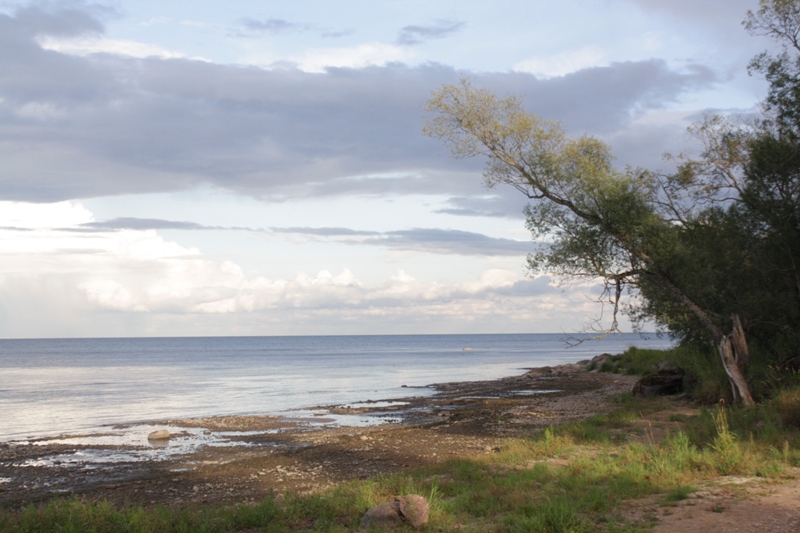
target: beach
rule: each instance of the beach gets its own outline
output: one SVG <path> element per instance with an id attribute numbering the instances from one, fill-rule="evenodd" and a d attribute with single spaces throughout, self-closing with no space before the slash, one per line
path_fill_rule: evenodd
<path id="1" fill-rule="evenodd" d="M 108 500 L 116 504 L 191 506 L 197 504 L 228 504 L 258 501 L 268 494 L 288 492 L 311 493 L 351 479 L 363 479 L 454 458 L 498 452 L 502 438 L 530 436 L 548 426 L 583 419 L 611 409 L 613 396 L 630 391 L 636 377 L 587 371 L 585 362 L 532 369 L 520 375 L 492 380 L 435 384 L 431 394 L 402 396 L 388 400 L 319 406 L 306 409 L 299 416 L 245 415 L 163 420 L 144 424 L 113 426 L 106 435 L 66 435 L 0 444 L 0 506 L 15 508 L 73 494 L 92 501 Z M 114 431 L 150 430 L 167 428 L 172 437 L 167 441 L 138 444 L 113 444 Z M 368 424 L 345 426 L 331 422 L 342 416 L 371 420 Z"/>

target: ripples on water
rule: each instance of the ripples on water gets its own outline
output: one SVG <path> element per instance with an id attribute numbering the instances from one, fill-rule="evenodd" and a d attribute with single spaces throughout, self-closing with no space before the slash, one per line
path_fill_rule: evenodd
<path id="1" fill-rule="evenodd" d="M 234 414 L 281 414 L 298 408 L 431 394 L 431 389 L 412 388 L 442 382 L 490 379 L 519 374 L 526 368 L 579 361 L 604 352 L 618 353 L 632 345 L 651 348 L 669 347 L 669 340 L 631 335 L 588 342 L 568 349 L 563 334 L 530 334 L 526 335 L 471 335 L 170 338 L 0 340 L 0 441 L 84 431 L 115 423 Z"/>

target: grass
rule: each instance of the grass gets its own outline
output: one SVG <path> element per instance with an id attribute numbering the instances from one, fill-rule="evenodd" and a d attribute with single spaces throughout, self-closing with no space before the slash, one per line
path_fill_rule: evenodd
<path id="1" fill-rule="evenodd" d="M 580 533 L 594 531 L 618 532 L 639 531 L 652 523 L 648 518 L 632 523 L 622 511 L 626 502 L 652 495 L 663 505 L 673 505 L 690 497 L 699 485 L 720 476 L 733 475 L 773 479 L 781 477 L 789 466 L 800 466 L 800 390 L 787 389 L 750 410 L 725 408 L 705 409 L 695 416 L 683 414 L 668 417 L 681 428 L 660 441 L 627 438 L 636 431 L 638 421 L 665 408 L 669 402 L 621 396 L 614 411 L 576 423 L 552 427 L 526 439 L 508 439 L 499 452 L 470 459 L 458 459 L 379 478 L 342 484 L 334 489 L 314 495 L 274 495 L 254 505 L 185 509 L 157 508 L 117 508 L 107 503 L 93 503 L 72 499 L 54 501 L 44 506 L 31 506 L 19 512 L 0 511 L 0 530 L 12 532 L 196 532 L 253 531 L 276 532 L 305 531 L 358 531 L 360 518 L 369 507 L 389 500 L 392 495 L 418 493 L 431 501 L 430 531 Z M 641 369 L 660 357 L 647 353 L 634 365 L 618 359 L 622 371 Z"/>

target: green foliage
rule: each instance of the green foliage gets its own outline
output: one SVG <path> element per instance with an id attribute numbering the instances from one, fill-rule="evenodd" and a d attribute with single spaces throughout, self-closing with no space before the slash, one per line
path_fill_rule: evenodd
<path id="1" fill-rule="evenodd" d="M 526 112 L 519 97 L 501 98 L 463 78 L 460 84 L 444 86 L 429 99 L 426 133 L 443 141 L 457 157 L 481 156 L 487 159 L 485 177 L 488 185 L 509 184 L 533 200 L 526 210 L 528 228 L 538 243 L 529 257 L 529 269 L 566 278 L 603 279 L 614 317 L 608 331 L 615 330 L 620 299 L 626 287 L 641 299 L 627 310 L 636 323 L 656 322 L 704 354 L 713 352 L 733 325 L 735 316 L 741 319 L 750 347 L 761 356 L 746 378 L 759 381 L 761 399 L 769 396 L 766 367 L 800 366 L 800 328 L 800 205 L 800 0 L 761 0 L 757 13 L 748 12 L 744 25 L 750 32 L 773 37 L 785 46 L 784 53 L 774 57 L 764 53 L 753 61 L 750 70 L 764 75 L 771 87 L 765 104 L 772 117 L 744 127 L 719 116 L 709 116 L 691 129 L 704 148 L 697 159 L 675 158 L 677 171 L 666 176 L 639 169 L 616 170 L 609 147 L 597 139 L 584 136 L 569 137 L 558 124 Z M 700 397 L 729 399 L 719 372 L 701 367 Z M 752 403 L 750 392 L 741 380 L 731 380 L 746 403 Z M 605 364 L 601 371 L 620 371 L 618 364 Z M 739 373 L 739 368 L 729 364 L 728 372 Z"/>

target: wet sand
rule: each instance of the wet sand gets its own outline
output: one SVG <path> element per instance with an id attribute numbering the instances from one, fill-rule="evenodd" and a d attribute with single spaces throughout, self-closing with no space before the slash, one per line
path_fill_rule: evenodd
<path id="1" fill-rule="evenodd" d="M 630 390 L 636 378 L 585 371 L 585 363 L 532 369 L 523 375 L 488 381 L 434 384 L 435 394 L 356 404 L 312 407 L 292 418 L 268 416 L 225 416 L 114 426 L 104 433 L 85 435 L 64 435 L 54 438 L 0 444 L 0 505 L 8 509 L 74 494 L 91 501 L 107 500 L 119 504 L 190 506 L 199 503 L 227 504 L 256 501 L 271 493 L 316 491 L 350 479 L 366 478 L 457 457 L 468 457 L 497 451 L 504 438 L 529 436 L 550 425 L 586 418 L 611 409 L 610 397 Z M 168 441 L 148 442 L 144 436 L 151 430 L 166 428 L 172 436 Z"/>

